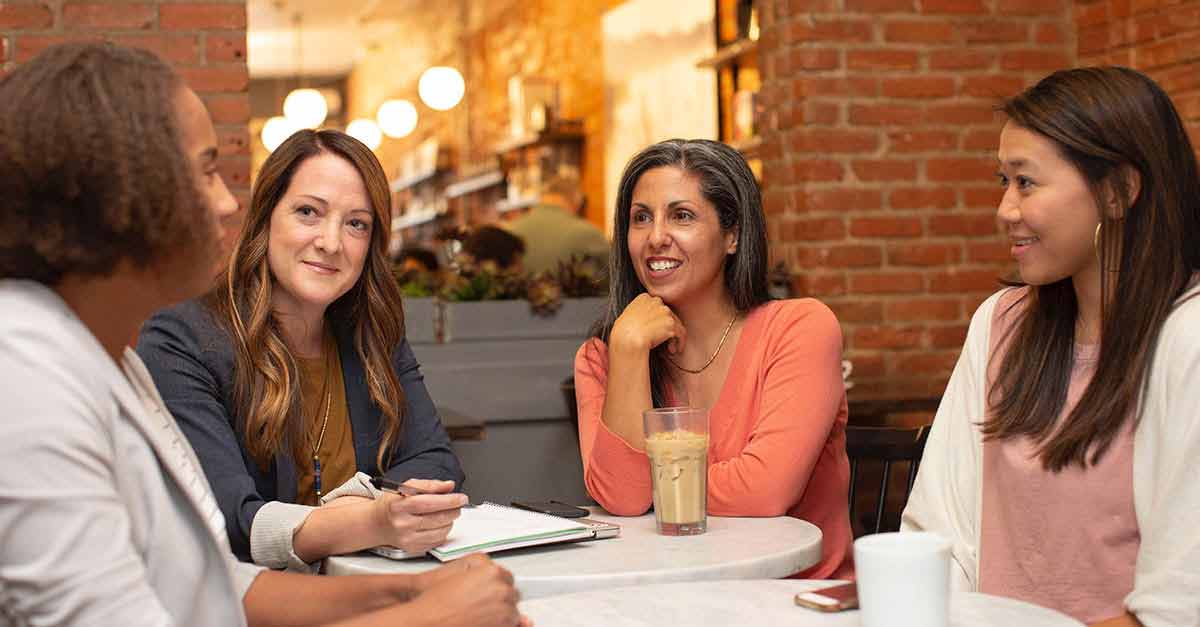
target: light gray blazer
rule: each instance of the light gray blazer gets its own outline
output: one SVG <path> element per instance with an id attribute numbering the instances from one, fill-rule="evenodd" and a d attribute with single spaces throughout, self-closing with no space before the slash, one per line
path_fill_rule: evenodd
<path id="1" fill-rule="evenodd" d="M 222 516 L 195 455 L 165 407 L 140 359 L 128 348 L 119 367 L 56 293 L 36 282 L 0 280 L 0 625 L 245 625 L 242 599 L 260 568 L 232 558 Z"/>

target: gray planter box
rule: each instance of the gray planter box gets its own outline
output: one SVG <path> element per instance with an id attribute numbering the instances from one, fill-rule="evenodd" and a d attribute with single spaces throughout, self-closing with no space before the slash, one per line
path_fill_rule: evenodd
<path id="1" fill-rule="evenodd" d="M 443 342 L 569 338 L 584 338 L 592 324 L 603 312 L 608 299 L 602 298 L 564 299 L 561 307 L 554 315 L 545 317 L 534 314 L 527 300 L 500 301 L 452 302 L 442 303 L 443 325 Z"/>
<path id="2" fill-rule="evenodd" d="M 403 304 L 405 319 L 405 327 L 406 337 L 410 344 L 428 344 L 436 341 L 436 318 L 438 314 L 438 304 L 435 298 L 403 298 Z"/>

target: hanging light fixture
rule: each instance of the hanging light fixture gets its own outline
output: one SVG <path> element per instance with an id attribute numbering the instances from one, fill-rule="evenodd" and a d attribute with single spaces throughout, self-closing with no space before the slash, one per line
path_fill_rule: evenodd
<path id="1" fill-rule="evenodd" d="M 305 128 L 314 129 L 320 126 L 325 120 L 328 113 L 328 105 L 320 91 L 310 88 L 300 88 L 291 91 L 285 99 L 283 107 L 284 115 L 298 128 Z M 302 85 L 304 76 L 303 51 L 301 14 L 297 12 L 293 16 L 296 38 L 297 72 Z"/>
<path id="2" fill-rule="evenodd" d="M 444 66 L 433 66 L 424 71 L 420 77 L 418 84 L 418 92 L 421 99 L 430 108 L 441 111 L 449 110 L 459 103 L 465 94 L 465 84 L 462 76 L 455 68 Z"/>
<path id="3" fill-rule="evenodd" d="M 260 137 L 263 144 L 269 152 L 273 152 L 276 148 L 299 129 L 288 118 L 281 116 L 274 116 L 267 120 L 262 129 Z"/>
<path id="4" fill-rule="evenodd" d="M 284 116 L 298 128 L 314 129 L 320 126 L 326 118 L 328 111 L 326 100 L 319 90 L 310 88 L 302 88 L 291 91 L 285 99 L 283 106 Z"/>
<path id="5" fill-rule="evenodd" d="M 383 135 L 378 124 L 374 120 L 367 118 L 359 118 L 350 122 L 346 129 L 346 133 L 351 136 L 360 141 L 373 151 L 381 144 Z"/>
<path id="6" fill-rule="evenodd" d="M 376 119 L 383 134 L 393 138 L 402 138 L 407 136 L 415 130 L 418 120 L 418 113 L 414 105 L 409 100 L 388 100 L 381 105 L 377 112 Z"/>

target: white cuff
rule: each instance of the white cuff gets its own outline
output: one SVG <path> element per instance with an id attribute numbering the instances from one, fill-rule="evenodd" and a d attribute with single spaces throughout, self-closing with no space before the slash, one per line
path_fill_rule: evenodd
<path id="1" fill-rule="evenodd" d="M 322 496 L 320 500 L 322 505 L 324 505 L 337 498 L 344 496 L 355 496 L 374 499 L 381 493 L 371 482 L 370 477 L 366 474 L 362 472 L 358 472 L 344 483 L 328 493 Z"/>
<path id="2" fill-rule="evenodd" d="M 316 573 L 319 561 L 312 564 L 306 563 L 295 554 L 293 542 L 295 532 L 300 527 L 315 508 L 303 505 L 271 501 L 262 506 L 256 514 L 251 527 L 250 541 L 251 557 L 255 563 L 271 568 L 307 573 Z"/>

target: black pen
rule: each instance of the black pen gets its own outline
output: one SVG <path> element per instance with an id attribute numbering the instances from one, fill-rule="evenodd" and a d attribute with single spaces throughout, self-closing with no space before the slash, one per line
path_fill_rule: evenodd
<path id="1" fill-rule="evenodd" d="M 386 477 L 378 476 L 372 478 L 371 482 L 377 489 L 402 496 L 414 496 L 422 493 L 419 489 L 409 486 Z"/>

